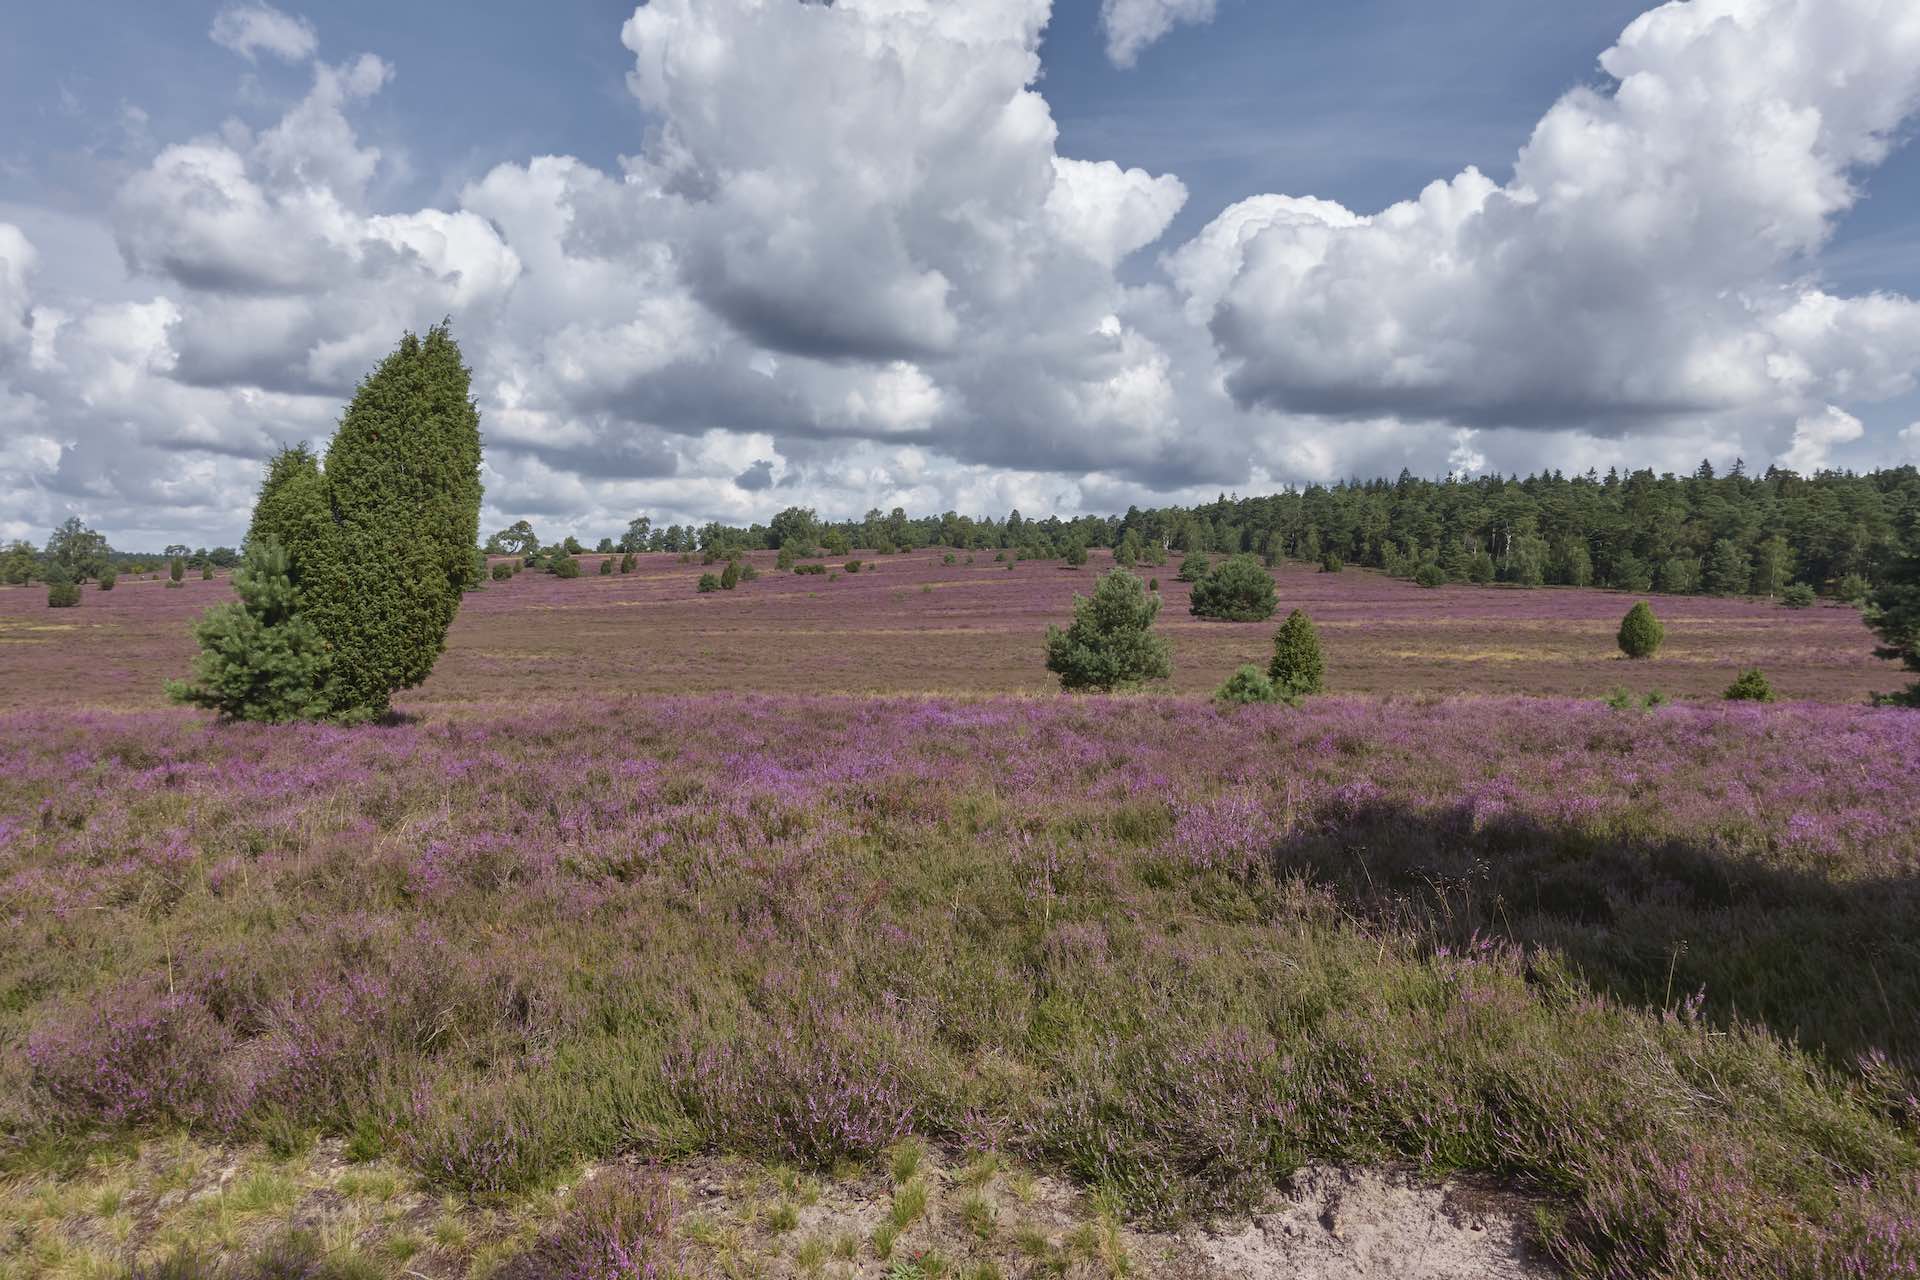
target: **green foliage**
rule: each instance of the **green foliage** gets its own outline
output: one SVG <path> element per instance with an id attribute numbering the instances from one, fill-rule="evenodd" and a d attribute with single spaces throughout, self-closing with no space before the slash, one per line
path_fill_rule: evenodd
<path id="1" fill-rule="evenodd" d="M 635 552 L 627 551 L 620 558 L 618 569 L 619 573 L 623 575 L 631 574 L 635 570 L 637 562 Z"/>
<path id="2" fill-rule="evenodd" d="M 1279 700 L 1279 695 L 1272 680 L 1251 663 L 1241 667 L 1215 691 L 1214 698 L 1219 702 L 1235 705 L 1271 703 Z"/>
<path id="3" fill-rule="evenodd" d="M 1776 695 L 1767 679 L 1758 668 L 1743 670 L 1723 694 L 1726 701 L 1753 701 L 1769 703 L 1776 701 Z"/>
<path id="4" fill-rule="evenodd" d="M 563 554 L 549 561 L 548 570 L 553 576 L 564 579 L 571 579 L 578 578 L 582 571 L 578 560 L 570 554 Z"/>
<path id="5" fill-rule="evenodd" d="M 1103 691 L 1134 687 L 1150 680 L 1166 679 L 1171 675 L 1170 643 L 1150 630 L 1161 604 L 1131 572 L 1116 568 L 1099 578 L 1092 597 L 1075 596 L 1073 621 L 1066 630 L 1049 627 L 1046 643 L 1046 668 L 1058 676 L 1063 689 Z"/>
<path id="6" fill-rule="evenodd" d="M 1617 642 L 1621 651 L 1630 659 L 1650 659 L 1656 654 L 1664 639 L 1664 628 L 1645 601 L 1635 604 L 1624 616 L 1617 635 Z"/>
<path id="7" fill-rule="evenodd" d="M 185 569 L 185 561 L 183 557 L 176 556 L 171 561 L 169 571 L 169 579 L 172 584 L 178 584 L 183 581 Z"/>
<path id="8" fill-rule="evenodd" d="M 514 575 L 514 568 L 512 562 L 502 561 L 492 564 L 490 571 L 490 575 L 493 581 L 501 581 L 510 580 Z"/>
<path id="9" fill-rule="evenodd" d="M 797 575 L 824 575 L 827 571 L 827 566 L 819 563 L 797 564 L 792 571 Z"/>
<path id="10" fill-rule="evenodd" d="M 1255 556 L 1242 554 L 1225 560 L 1195 585 L 1191 596 L 1190 613 L 1195 616 L 1238 622 L 1262 621 L 1272 616 L 1277 606 L 1277 596 L 1271 575 Z"/>
<path id="11" fill-rule="evenodd" d="M 1427 561 L 1417 566 L 1411 578 L 1415 584 L 1425 588 L 1437 588 L 1446 584 L 1449 580 L 1448 574 L 1436 561 Z"/>
<path id="12" fill-rule="evenodd" d="M 1920 513 L 1915 513 L 1901 556 L 1893 562 L 1883 580 L 1870 595 L 1865 617 L 1880 642 L 1875 651 L 1879 657 L 1900 661 L 1908 672 L 1920 672 Z M 1900 693 L 1888 695 L 1884 701 L 1920 707 L 1920 681 Z"/>
<path id="13" fill-rule="evenodd" d="M 44 552 L 49 565 L 49 582 L 53 570 L 61 571 L 70 583 L 77 584 L 96 577 L 107 566 L 110 549 L 104 536 L 87 527 L 77 515 L 65 520 L 50 536 Z"/>
<path id="14" fill-rule="evenodd" d="M 611 576 L 615 571 L 615 561 L 611 555 L 601 557 L 599 563 L 598 572 L 600 576 Z"/>
<path id="15" fill-rule="evenodd" d="M 1344 565 L 1342 559 L 1336 554 L 1329 551 L 1322 556 L 1320 563 L 1319 572 L 1336 574 L 1343 571 Z"/>
<path id="16" fill-rule="evenodd" d="M 493 535 L 488 541 L 488 550 L 523 558 L 532 556 L 539 550 L 540 542 L 535 531 L 527 520 L 521 520 Z"/>
<path id="17" fill-rule="evenodd" d="M 652 532 L 650 517 L 640 516 L 630 521 L 628 527 L 619 540 L 617 550 L 629 555 L 643 551 L 647 548 Z"/>
<path id="18" fill-rule="evenodd" d="M 1293 698 L 1324 693 L 1324 660 L 1317 632 L 1304 610 L 1294 609 L 1274 635 L 1274 652 L 1267 674 L 1281 697 Z"/>
<path id="19" fill-rule="evenodd" d="M 859 559 L 853 559 L 846 562 L 844 566 L 845 572 L 849 574 L 857 574 L 863 570 L 863 562 Z"/>
<path id="20" fill-rule="evenodd" d="M 1196 553 L 1187 555 L 1182 561 L 1176 575 L 1176 580 L 1186 582 L 1197 582 L 1205 578 L 1211 569 L 1211 563 L 1205 555 Z"/>
<path id="21" fill-rule="evenodd" d="M 49 570 L 47 578 L 48 590 L 48 608 L 66 608 L 77 607 L 81 602 L 79 584 L 72 579 L 63 568 L 56 566 Z"/>
<path id="22" fill-rule="evenodd" d="M 719 578 L 719 585 L 724 590 L 732 590 L 736 588 L 741 579 L 740 561 L 735 560 L 729 560 Z"/>
<path id="23" fill-rule="evenodd" d="M 943 555 L 942 562 L 943 566 L 954 566 L 957 562 L 957 558 L 953 553 L 949 552 Z"/>
<path id="24" fill-rule="evenodd" d="M 321 472 L 319 458 L 304 444 L 282 450 L 269 461 L 256 501 L 244 545 L 271 540 L 287 556 L 288 574 L 297 592 L 302 590 L 309 575 L 317 579 L 339 563 L 340 552 L 326 479 Z"/>
<path id="25" fill-rule="evenodd" d="M 109 564 L 101 569 L 97 579 L 98 589 L 102 591 L 112 591 L 117 583 L 117 571 Z"/>
<path id="26" fill-rule="evenodd" d="M 1872 585 L 1864 576 L 1856 573 L 1845 575 L 1836 584 L 1834 597 L 1846 603 L 1857 606 L 1863 606 L 1867 603 L 1872 591 Z"/>
<path id="27" fill-rule="evenodd" d="M 377 715 L 388 711 L 393 692 L 419 684 L 432 670 L 473 569 L 471 549 L 477 542 L 481 453 L 477 411 L 470 396 L 470 374 L 447 327 L 441 324 L 421 336 L 409 333 L 358 388 L 327 451 L 322 477 L 332 533 L 311 543 L 299 533 L 287 547 L 302 609 L 334 653 L 338 712 Z"/>
<path id="28" fill-rule="evenodd" d="M 1068 567 L 1079 568 L 1087 564 L 1089 556 L 1085 544 L 1075 539 L 1068 542 L 1064 550 L 1063 557 Z M 952 556 L 947 558 L 951 562 Z"/>
<path id="29" fill-rule="evenodd" d="M 201 570 L 201 579 L 204 581 L 210 581 L 214 579 L 215 575 L 213 564 L 209 561 L 202 563 Z"/>
<path id="30" fill-rule="evenodd" d="M 584 554 L 586 549 L 575 536 L 570 534 L 563 541 L 561 549 L 566 555 L 573 556 Z"/>
<path id="31" fill-rule="evenodd" d="M 767 544 L 777 549 L 792 544 L 800 555 L 811 554 L 819 538 L 819 522 L 812 508 L 790 507 L 776 514 L 768 525 Z"/>
<path id="32" fill-rule="evenodd" d="M 784 572 L 792 571 L 798 559 L 797 549 L 791 545 L 781 545 L 778 550 L 776 558 L 776 570 Z"/>
<path id="33" fill-rule="evenodd" d="M 1121 567 L 1131 568 L 1140 562 L 1143 551 L 1142 545 L 1136 532 L 1129 530 L 1114 548 L 1113 556 L 1115 564 Z"/>
<path id="34" fill-rule="evenodd" d="M 1722 538 L 1715 542 L 1710 553 L 1705 572 L 1705 587 L 1712 594 L 1730 596 L 1744 593 L 1752 579 L 1752 566 L 1749 556 L 1732 539 Z"/>
<path id="35" fill-rule="evenodd" d="M 1805 583 L 1794 583 L 1785 588 L 1780 594 L 1780 603 L 1787 608 L 1801 609 L 1810 607 L 1816 602 L 1816 595 L 1813 587 Z"/>
<path id="36" fill-rule="evenodd" d="M 720 590 L 720 581 L 719 576 L 712 573 L 703 573 L 699 578 L 696 587 L 698 593 L 710 593 Z"/>
<path id="37" fill-rule="evenodd" d="M 194 627 L 200 649 L 192 681 L 169 681 L 166 691 L 173 700 L 212 709 L 228 719 L 276 723 L 325 717 L 334 710 L 333 659 L 320 635 L 300 611 L 300 597 L 288 574 L 289 558 L 272 539 L 252 539 L 232 582 L 240 600 L 211 608 Z"/>

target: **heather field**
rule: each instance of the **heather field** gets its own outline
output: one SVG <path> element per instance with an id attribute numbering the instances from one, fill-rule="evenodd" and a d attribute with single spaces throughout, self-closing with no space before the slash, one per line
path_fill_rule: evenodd
<path id="1" fill-rule="evenodd" d="M 832 1280 L 1301 1276 L 1857 1277 L 1914 1275 L 1920 1244 L 1920 713 L 1865 706 L 1865 692 L 1897 684 L 1852 610 L 1656 597 L 1670 640 L 1655 663 L 1616 660 L 1611 635 L 1628 600 L 1607 592 L 1421 589 L 1371 574 L 1279 571 L 1281 605 L 1312 611 L 1329 650 L 1329 697 L 1233 710 L 1191 695 L 1264 650 L 1273 624 L 1197 624 L 1165 569 L 1175 695 L 1047 697 L 1038 638 L 1096 571 L 916 554 L 840 579 L 771 573 L 730 593 L 693 594 L 699 567 L 651 556 L 630 576 L 522 576 L 467 597 L 444 659 L 391 723 L 360 727 L 223 725 L 162 703 L 157 680 L 188 665 L 187 621 L 228 585 L 130 582 L 52 615 L 39 592 L 0 591 L 0 914 L 0 1277 L 786 1277 Z M 1362 1191 L 1424 1214 L 1398 1255 L 1368 1252 Z M 1766 707 L 1717 700 L 1733 669 L 1760 664 L 1791 701 Z M 1591 696 L 1619 684 L 1683 695 L 1655 710 L 1614 710 Z"/>
<path id="2" fill-rule="evenodd" d="M 1079 571 L 1053 561 L 994 562 L 992 553 L 961 553 L 947 566 L 941 551 L 872 558 L 858 575 L 802 576 L 775 573 L 772 552 L 751 555 L 762 576 L 730 592 L 697 595 L 693 586 L 705 568 L 670 555 L 641 555 L 634 575 L 600 576 L 598 556 L 582 556 L 584 576 L 570 581 L 530 572 L 467 597 L 441 662 L 425 687 L 399 695 L 401 706 L 492 705 L 611 694 L 726 691 L 895 693 L 1052 693 L 1057 686 L 1042 665 L 1041 638 L 1048 623 L 1065 623 L 1076 591 L 1085 594 L 1109 563 L 1103 551 Z M 1287 563 L 1276 570 L 1282 613 L 1298 606 L 1310 613 L 1328 645 L 1329 687 L 1339 693 L 1452 693 L 1599 696 L 1615 686 L 1716 699 L 1740 668 L 1761 666 L 1785 698 L 1855 703 L 1904 683 L 1896 665 L 1873 657 L 1873 639 L 1854 609 L 1828 602 L 1798 611 L 1761 599 L 1650 596 L 1668 628 L 1668 643 L 1654 663 L 1628 663 L 1615 649 L 1614 632 L 1634 597 L 1611 591 L 1451 586 L 1431 590 L 1357 568 L 1334 575 Z M 88 590 L 80 609 L 50 614 L 42 588 L 0 588 L 0 651 L 13 678 L 0 683 L 0 708 L 83 704 L 116 710 L 164 706 L 161 679 L 185 672 L 192 660 L 191 619 L 229 594 L 227 581 L 190 579 L 180 591 L 125 578 L 111 594 Z M 1189 588 L 1169 565 L 1140 572 L 1158 578 L 1166 602 L 1158 626 L 1175 643 L 1172 692 L 1207 693 L 1243 662 L 1265 662 L 1272 626 L 1205 621 L 1188 616 Z"/>

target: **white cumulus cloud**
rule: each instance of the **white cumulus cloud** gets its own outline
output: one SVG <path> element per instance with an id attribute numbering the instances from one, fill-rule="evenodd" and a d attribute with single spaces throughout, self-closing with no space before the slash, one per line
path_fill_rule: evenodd
<path id="1" fill-rule="evenodd" d="M 1100 19 L 1109 58 L 1116 66 L 1129 67 L 1135 64 L 1141 52 L 1161 39 L 1177 25 L 1207 23 L 1214 19 L 1217 0 L 1102 0 Z"/>
<path id="2" fill-rule="evenodd" d="M 1820 413 L 1803 417 L 1796 422 L 1789 447 L 1779 458 L 1780 466 L 1809 476 L 1829 466 L 1834 447 L 1860 440 L 1866 431 L 1858 418 L 1830 404 Z"/>
<path id="3" fill-rule="evenodd" d="M 317 31 L 306 18 L 288 14 L 267 4 L 230 5 L 215 16 L 209 34 L 214 42 L 252 61 L 262 51 L 287 62 L 303 61 L 313 55 L 318 46 Z"/>

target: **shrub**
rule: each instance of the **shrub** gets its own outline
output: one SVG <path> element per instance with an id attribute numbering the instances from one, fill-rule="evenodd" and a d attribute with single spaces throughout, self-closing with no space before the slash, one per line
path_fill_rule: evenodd
<path id="1" fill-rule="evenodd" d="M 56 568 L 50 572 L 48 579 L 48 608 L 66 608 L 77 607 L 80 603 L 80 586 L 70 579 L 62 569 Z"/>
<path id="2" fill-rule="evenodd" d="M 311 512 L 316 495 L 323 498 L 327 519 L 306 519 L 291 541 L 283 542 L 303 611 L 335 653 L 339 708 L 377 715 L 388 710 L 393 692 L 422 682 L 434 666 L 473 569 L 471 549 L 478 544 L 481 448 L 478 415 L 470 394 L 471 375 L 446 324 L 418 336 L 410 332 L 358 387 L 329 446 L 318 483 L 300 476 L 291 496 Z"/>
<path id="3" fill-rule="evenodd" d="M 578 578 L 581 574 L 581 568 L 577 559 L 571 555 L 563 554 L 551 560 L 549 564 L 549 572 L 556 577 L 564 579 L 571 579 Z"/>
<path id="4" fill-rule="evenodd" d="M 796 546 L 790 543 L 785 543 L 779 547 L 776 559 L 776 569 L 783 572 L 792 571 L 798 559 Z"/>
<path id="5" fill-rule="evenodd" d="M 622 555 L 619 564 L 619 572 L 623 575 L 632 573 L 635 569 L 637 562 L 635 553 L 629 551 Z"/>
<path id="6" fill-rule="evenodd" d="M 1860 574 L 1846 574 L 1836 584 L 1834 596 L 1845 603 L 1859 606 L 1866 604 L 1872 589 L 1868 580 Z"/>
<path id="7" fill-rule="evenodd" d="M 1075 596 L 1073 623 L 1066 629 L 1048 628 L 1046 668 L 1058 676 L 1063 689 L 1104 691 L 1135 686 L 1149 680 L 1165 679 L 1171 674 L 1170 643 L 1150 631 L 1161 604 L 1131 572 L 1117 568 L 1100 577 L 1092 597 Z"/>
<path id="8" fill-rule="evenodd" d="M 599 563 L 598 572 L 600 576 L 609 576 L 613 574 L 615 570 L 615 563 L 612 557 L 610 556 L 603 556 Z"/>
<path id="9" fill-rule="evenodd" d="M 1189 612 L 1195 616 L 1238 622 L 1262 621 L 1272 616 L 1278 604 L 1272 576 L 1254 555 L 1237 555 L 1223 562 L 1206 575 L 1193 589 Z"/>
<path id="10" fill-rule="evenodd" d="M 503 581 L 511 579 L 514 575 L 514 568 L 511 562 L 502 561 L 491 566 L 490 575 L 493 581 Z"/>
<path id="11" fill-rule="evenodd" d="M 1816 597 L 1814 589 L 1806 583 L 1794 583 L 1785 588 L 1780 595 L 1781 604 L 1789 608 L 1800 609 L 1810 607 L 1815 603 Z"/>
<path id="12" fill-rule="evenodd" d="M 117 583 L 117 572 L 113 567 L 108 566 L 101 569 L 96 582 L 100 591 L 112 591 Z"/>
<path id="13" fill-rule="evenodd" d="M 1176 575 L 1176 580 L 1186 582 L 1197 582 L 1205 578 L 1211 569 L 1210 561 L 1203 554 L 1193 553 L 1183 559 Z"/>
<path id="14" fill-rule="evenodd" d="M 697 592 L 702 593 L 714 592 L 720 589 L 720 579 L 716 574 L 706 573 L 699 576 L 696 588 Z"/>
<path id="15" fill-rule="evenodd" d="M 827 566 L 819 563 L 809 563 L 794 566 L 793 573 L 800 575 L 824 575 L 827 571 Z"/>
<path id="16" fill-rule="evenodd" d="M 1723 694 L 1726 701 L 1776 702 L 1776 694 L 1762 672 L 1756 668 L 1743 670 Z"/>
<path id="17" fill-rule="evenodd" d="M 203 581 L 209 581 L 213 580 L 215 576 L 214 567 L 210 561 L 203 563 L 201 569 L 201 577 Z"/>
<path id="18" fill-rule="evenodd" d="M 683 1273 L 670 1244 L 672 1213 L 669 1185 L 664 1177 L 650 1171 L 617 1169 L 607 1172 L 576 1194 L 571 1205 L 526 1253 L 510 1260 L 493 1273 L 495 1280 L 557 1280 L 562 1277 L 598 1278 L 671 1276 Z"/>
<path id="19" fill-rule="evenodd" d="M 943 566 L 952 566 L 956 564 L 958 558 L 950 552 L 943 555 L 942 562 Z"/>
<path id="20" fill-rule="evenodd" d="M 1158 593 L 1160 589 L 1160 581 L 1156 576 L 1149 579 L 1148 588 L 1150 592 Z"/>
<path id="21" fill-rule="evenodd" d="M 1084 566 L 1088 561 L 1088 552 L 1084 544 L 1076 539 L 1068 543 L 1063 553 L 1065 562 L 1070 567 L 1076 568 Z"/>
<path id="22" fill-rule="evenodd" d="M 1869 597 L 1865 618 L 1881 643 L 1874 650 L 1879 657 L 1900 661 L 1908 672 L 1920 672 L 1920 529 L 1911 529 L 1902 554 L 1894 559 Z M 1901 692 L 1885 696 L 1882 701 L 1920 707 L 1920 681 Z"/>
<path id="23" fill-rule="evenodd" d="M 1216 690 L 1214 697 L 1217 701 L 1234 705 L 1246 705 L 1273 702 L 1277 700 L 1277 691 L 1271 679 L 1251 663 L 1241 667 Z"/>
<path id="24" fill-rule="evenodd" d="M 742 560 L 740 564 L 740 582 L 754 582 L 760 574 L 751 561 Z"/>
<path id="25" fill-rule="evenodd" d="M 1411 579 L 1415 584 L 1424 588 L 1437 588 L 1445 585 L 1449 580 L 1448 574 L 1437 562 L 1427 561 L 1416 567 Z"/>
<path id="26" fill-rule="evenodd" d="M 1617 635 L 1617 642 L 1621 651 L 1630 659 L 1650 659 L 1656 654 L 1664 639 L 1664 628 L 1645 601 L 1635 604 L 1624 617 Z"/>
<path id="27" fill-rule="evenodd" d="M 169 579 L 171 584 L 180 585 L 184 577 L 185 564 L 184 557 L 176 556 L 171 561 L 169 569 Z"/>
<path id="28" fill-rule="evenodd" d="M 299 599 L 289 577 L 287 555 L 271 540 L 249 541 L 245 559 L 232 578 L 240 601 L 214 607 L 196 624 L 195 635 L 201 649 L 192 681 L 169 681 L 167 691 L 172 700 L 214 710 L 224 718 L 269 723 L 326 717 L 334 708 L 335 686 L 332 655 L 315 628 L 299 610 Z"/>
<path id="29" fill-rule="evenodd" d="M 1279 696 L 1291 698 L 1324 693 L 1324 661 L 1316 629 L 1302 609 L 1294 609 L 1274 636 L 1274 653 L 1268 669 L 1268 674 Z"/>
<path id="30" fill-rule="evenodd" d="M 1322 556 L 1320 564 L 1320 572 L 1337 574 L 1343 571 L 1343 562 L 1339 556 L 1331 552 L 1327 552 Z"/>
<path id="31" fill-rule="evenodd" d="M 858 559 L 848 560 L 844 566 L 845 573 L 851 574 L 857 574 L 862 571 L 863 565 L 862 561 Z"/>
<path id="32" fill-rule="evenodd" d="M 724 590 L 732 590 L 736 588 L 741 579 L 740 561 L 730 559 L 726 564 L 719 578 L 719 585 Z"/>

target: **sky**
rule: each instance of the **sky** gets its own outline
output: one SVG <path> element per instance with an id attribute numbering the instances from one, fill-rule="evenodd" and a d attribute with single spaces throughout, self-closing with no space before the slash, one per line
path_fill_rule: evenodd
<path id="1" fill-rule="evenodd" d="M 265 460 L 282 445 L 327 439 L 355 386 L 404 332 L 450 318 L 470 364 L 486 442 L 484 529 L 529 518 L 546 537 L 616 535 L 629 520 L 748 523 L 795 504 L 841 519 L 874 507 L 976 514 L 1106 512 L 1357 476 L 1725 465 L 1865 468 L 1920 460 L 1920 7 L 1907 0 L 1688 0 L 1684 3 L 1364 0 L 1336 5 L 1239 0 L 551 0 L 535 14 L 521 3 L 128 3 L 22 7 L 1 44 L 0 321 L 0 538 L 34 539 L 76 514 L 124 548 L 237 541 Z"/>

